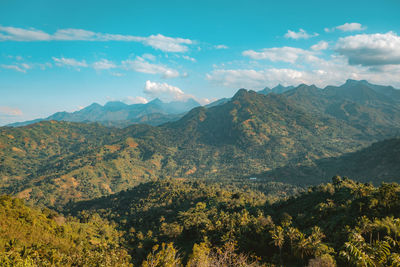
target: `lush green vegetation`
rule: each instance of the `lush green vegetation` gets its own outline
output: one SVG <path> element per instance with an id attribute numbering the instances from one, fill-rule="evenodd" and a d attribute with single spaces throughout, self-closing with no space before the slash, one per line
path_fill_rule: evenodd
<path id="1" fill-rule="evenodd" d="M 111 224 L 97 216 L 91 216 L 86 218 L 84 223 L 79 222 L 78 220 L 70 217 L 66 218 L 48 209 L 39 210 L 24 205 L 22 200 L 5 196 L 0 196 L 0 266 L 130 266 L 130 257 L 127 251 L 123 246 L 123 240 L 120 233 Z"/>
<path id="2" fill-rule="evenodd" d="M 271 204 L 264 194 L 248 189 L 213 185 L 197 182 L 171 180 L 147 183 L 116 195 L 79 203 L 69 207 L 69 211 L 83 218 L 96 214 L 115 222 L 123 231 L 131 249 L 134 262 L 138 265 L 151 259 L 160 262 L 171 260 L 192 266 L 210 266 L 191 263 L 203 257 L 210 262 L 215 262 L 220 255 L 225 253 L 226 258 L 247 262 L 243 266 L 258 264 L 293 266 L 336 266 L 398 266 L 400 249 L 400 186 L 396 184 L 383 184 L 378 187 L 368 184 L 358 183 L 338 176 L 333 178 L 333 182 L 309 188 L 306 192 Z"/>
<path id="3" fill-rule="evenodd" d="M 272 181 L 277 180 L 295 185 L 303 185 L 305 180 L 310 184 L 319 184 L 322 177 L 328 178 L 337 175 L 348 175 L 358 181 L 365 182 L 372 182 L 377 185 L 383 182 L 399 182 L 400 172 L 400 159 L 398 155 L 400 152 L 400 138 L 393 138 L 375 143 L 368 147 L 355 152 L 344 154 L 338 157 L 327 158 L 314 161 L 314 162 L 297 165 L 289 165 L 266 172 L 259 176 L 264 178 L 263 181 Z"/>

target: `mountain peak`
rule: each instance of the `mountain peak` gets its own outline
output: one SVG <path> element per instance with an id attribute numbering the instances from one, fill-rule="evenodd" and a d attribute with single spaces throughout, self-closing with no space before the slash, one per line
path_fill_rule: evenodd
<path id="1" fill-rule="evenodd" d="M 344 85 L 343 83 L 343 86 L 351 86 L 360 84 L 369 85 L 369 82 L 365 80 L 359 80 L 347 79 Z"/>
<path id="2" fill-rule="evenodd" d="M 103 106 L 97 103 L 92 103 L 92 104 L 86 107 L 79 111 L 85 110 L 88 111 L 88 110 L 92 110 L 102 108 Z"/>
<path id="3" fill-rule="evenodd" d="M 235 94 L 232 99 L 234 100 L 238 100 L 237 99 L 245 96 L 249 94 L 252 91 L 248 91 L 247 89 L 242 88 L 238 90 Z"/>
<path id="4" fill-rule="evenodd" d="M 152 101 L 148 102 L 148 104 L 159 105 L 159 104 L 163 104 L 164 102 L 158 98 L 153 99 Z"/>
<path id="5" fill-rule="evenodd" d="M 194 105 L 198 106 L 201 104 L 199 102 L 192 98 L 189 98 L 184 101 L 185 103 Z"/>
<path id="6" fill-rule="evenodd" d="M 108 102 L 104 105 L 104 108 L 111 109 L 116 109 L 123 108 L 127 106 L 128 105 L 120 101 L 110 101 Z"/>

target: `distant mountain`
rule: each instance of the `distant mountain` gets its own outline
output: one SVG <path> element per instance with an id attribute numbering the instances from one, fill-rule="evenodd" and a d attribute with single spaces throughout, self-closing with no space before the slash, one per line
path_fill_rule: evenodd
<path id="1" fill-rule="evenodd" d="M 78 111 L 70 113 L 68 112 L 58 112 L 46 118 L 23 122 L 15 123 L 8 125 L 14 127 L 27 125 L 41 121 L 48 121 L 52 120 L 59 121 L 82 122 L 98 122 L 104 125 L 110 126 L 123 127 L 137 123 L 143 123 L 151 125 L 158 125 L 170 121 L 176 120 L 183 116 L 188 111 L 195 107 L 200 106 L 198 102 L 193 99 L 189 99 L 185 101 L 176 101 L 165 103 L 158 98 L 146 104 L 136 104 L 128 105 L 119 101 L 115 101 L 109 102 L 102 106 L 99 104 L 95 103 Z"/>
<path id="2" fill-rule="evenodd" d="M 206 108 L 208 108 L 216 106 L 227 103 L 228 102 L 232 99 L 230 98 L 222 98 L 220 99 L 215 101 L 209 104 L 205 105 Z"/>
<path id="3" fill-rule="evenodd" d="M 382 136 L 393 136 L 399 133 L 400 123 L 400 91 L 390 86 L 380 86 L 371 84 L 366 81 L 361 81 L 347 80 L 346 83 L 340 86 L 328 86 L 323 89 L 320 89 L 313 85 L 301 85 L 282 94 L 294 102 L 299 106 L 310 112 L 317 113 L 347 122 L 367 134 L 375 135 L 380 133 Z"/>
<path id="4" fill-rule="evenodd" d="M 258 91 L 258 93 L 266 95 L 270 93 L 272 93 L 281 94 L 294 88 L 296 87 L 292 86 L 288 86 L 286 87 L 280 84 L 275 87 L 271 89 L 267 87 L 266 87 L 262 90 Z"/>

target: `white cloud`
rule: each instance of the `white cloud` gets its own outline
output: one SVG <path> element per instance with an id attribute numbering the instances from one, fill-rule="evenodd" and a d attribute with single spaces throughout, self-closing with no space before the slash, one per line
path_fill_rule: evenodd
<path id="1" fill-rule="evenodd" d="M 122 101 L 125 102 L 127 104 L 144 104 L 148 103 L 148 100 L 145 98 L 140 96 L 132 97 L 133 96 L 129 96 L 127 97 Z"/>
<path id="2" fill-rule="evenodd" d="M 400 64 L 400 38 L 395 32 L 389 32 L 385 34 L 376 33 L 378 34 L 362 34 L 340 38 L 337 43 L 336 47 L 336 51 L 342 55 L 346 56 L 350 65 L 355 65 L 359 64 L 365 66 L 370 66 L 394 64 Z"/>
<path id="3" fill-rule="evenodd" d="M 148 80 L 149 81 L 146 81 L 144 89 L 144 93 L 150 96 L 151 97 L 158 97 L 170 100 L 184 100 L 191 97 L 191 96 L 184 93 L 180 88 L 170 85 L 166 83 L 162 83 L 152 82 Z"/>
<path id="4" fill-rule="evenodd" d="M 0 106 L 0 116 L 5 116 L 10 117 L 21 116 L 23 115 L 22 111 L 16 108 L 12 108 L 7 106 Z"/>
<path id="5" fill-rule="evenodd" d="M 147 54 L 144 54 L 143 53 L 142 58 L 147 59 L 153 61 L 157 60 L 156 59 L 156 56 L 152 55 L 153 54 L 145 53 Z"/>
<path id="6" fill-rule="evenodd" d="M 26 69 L 25 69 L 22 67 L 15 65 L 9 65 L 1 64 L 0 67 L 6 69 L 14 70 L 19 72 L 26 73 Z"/>
<path id="7" fill-rule="evenodd" d="M 190 94 L 186 94 L 184 91 L 177 87 L 166 83 L 162 83 L 154 82 L 148 80 L 145 84 L 144 90 L 143 92 L 151 98 L 156 98 L 156 97 L 161 99 L 164 101 L 185 101 L 191 98 L 196 100 L 198 102 L 203 105 L 210 103 L 210 100 L 206 98 L 198 98 Z"/>
<path id="8" fill-rule="evenodd" d="M 214 48 L 217 49 L 228 49 L 229 47 L 225 45 L 221 45 L 223 44 L 219 45 L 215 45 Z"/>
<path id="9" fill-rule="evenodd" d="M 62 57 L 60 58 L 52 57 L 52 58 L 57 66 L 68 66 L 76 68 L 79 70 L 80 67 L 88 67 L 88 66 L 85 60 L 81 61 L 75 60 L 77 59 L 70 58 L 66 58 Z"/>
<path id="10" fill-rule="evenodd" d="M 324 31 L 328 33 L 330 32 L 334 32 L 336 30 L 340 30 L 346 32 L 357 31 L 361 31 L 367 29 L 367 27 L 362 25 L 363 24 L 357 23 L 346 23 L 342 25 L 341 25 L 331 28 L 324 28 Z"/>
<path id="11" fill-rule="evenodd" d="M 316 44 L 312 46 L 311 47 L 312 50 L 317 51 L 325 50 L 327 49 L 329 45 L 328 42 L 325 41 L 321 41 Z"/>
<path id="12" fill-rule="evenodd" d="M 117 72 L 112 72 L 111 75 L 116 77 L 120 77 L 124 76 L 124 74 Z"/>
<path id="13" fill-rule="evenodd" d="M 34 29 L 26 29 L 11 27 L 6 27 L 0 26 L 0 40 L 7 41 L 33 41 L 31 40 L 40 41 L 47 41 L 51 39 L 50 35 L 42 31 Z"/>
<path id="14" fill-rule="evenodd" d="M 183 54 L 182 58 L 189 61 L 196 62 L 196 59 L 195 58 L 184 55 Z"/>
<path id="15" fill-rule="evenodd" d="M 305 31 L 306 30 L 301 29 L 300 28 L 298 32 L 297 32 L 289 30 L 288 31 L 284 36 L 286 37 L 284 38 L 299 39 L 308 39 L 312 37 L 318 36 L 318 34 L 316 33 L 310 34 Z"/>
<path id="16" fill-rule="evenodd" d="M 194 44 L 194 41 L 189 39 L 170 37 L 159 34 L 146 37 L 127 35 L 103 33 L 99 33 L 81 29 L 59 29 L 53 35 L 33 28 L 27 29 L 12 27 L 6 27 L 0 26 L 0 41 L 114 41 L 137 42 L 165 52 L 186 52 L 188 49 L 188 45 Z"/>
<path id="17" fill-rule="evenodd" d="M 336 27 L 335 28 L 345 32 L 352 31 L 359 31 L 367 29 L 365 28 L 367 27 L 363 27 L 360 23 L 346 23 L 342 25 L 340 25 Z"/>
<path id="18" fill-rule="evenodd" d="M 306 82 L 301 71 L 290 69 L 281 69 L 271 68 L 273 69 L 259 70 L 247 69 L 225 70 L 215 70 L 205 76 L 210 81 L 216 84 L 231 88 L 237 88 L 260 89 L 264 88 L 266 86 L 271 86 L 275 85 L 279 83 L 281 84 L 288 85 L 297 84 Z"/>
<path id="19" fill-rule="evenodd" d="M 106 59 L 103 59 L 94 63 L 93 64 L 93 68 L 96 70 L 104 70 L 116 68 L 116 65 L 112 62 Z"/>
<path id="20" fill-rule="evenodd" d="M 210 103 L 215 101 L 219 99 L 215 98 L 212 98 L 211 100 L 208 98 L 196 98 L 196 102 L 197 100 L 201 105 L 205 105 L 210 104 Z"/>
<path id="21" fill-rule="evenodd" d="M 52 36 L 51 34 L 51 40 L 62 41 L 75 41 L 73 40 L 82 41 L 93 41 L 98 40 L 105 41 L 107 40 L 104 35 L 89 31 L 81 29 L 61 29 L 56 31 Z"/>
<path id="22" fill-rule="evenodd" d="M 193 41 L 189 39 L 177 38 L 168 37 L 160 34 L 156 34 L 158 35 L 152 35 L 148 37 L 141 37 L 142 42 L 147 45 L 159 50 L 167 52 L 186 52 L 189 48 L 185 45 L 193 44 Z"/>
<path id="23" fill-rule="evenodd" d="M 290 47 L 276 47 L 272 48 L 267 48 L 263 49 L 259 52 L 252 50 L 245 50 L 242 54 L 256 60 L 260 60 L 265 59 L 275 62 L 282 61 L 282 62 L 295 63 L 300 57 L 304 57 L 309 58 L 313 56 L 313 52 L 306 50 L 298 48 Z"/>
<path id="24" fill-rule="evenodd" d="M 372 83 L 381 84 L 389 84 L 394 86 L 400 88 L 400 65 L 395 65 L 377 66 L 380 68 L 374 68 L 357 65 L 349 65 L 346 57 L 342 56 L 333 55 L 328 61 L 320 58 L 309 63 L 308 68 L 269 68 L 257 70 L 255 69 L 217 69 L 206 75 L 206 79 L 219 86 L 223 86 L 229 88 L 236 88 L 261 89 L 266 87 L 264 86 L 272 87 L 278 84 L 289 85 L 297 85 L 302 83 L 309 84 L 315 84 L 320 87 L 324 87 L 328 85 L 341 85 L 346 79 L 367 80 Z"/>
<path id="25" fill-rule="evenodd" d="M 179 72 L 173 69 L 167 67 L 163 65 L 153 64 L 155 63 L 150 63 L 143 58 L 138 56 L 135 60 L 130 60 L 122 61 L 122 64 L 125 69 L 128 69 L 143 73 L 154 74 L 160 74 L 165 78 L 172 78 L 177 77 L 179 76 Z"/>

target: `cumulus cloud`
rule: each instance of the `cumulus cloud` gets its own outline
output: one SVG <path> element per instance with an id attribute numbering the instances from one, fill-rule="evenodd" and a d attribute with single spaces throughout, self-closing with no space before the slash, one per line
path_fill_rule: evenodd
<path id="1" fill-rule="evenodd" d="M 81 29 L 58 29 L 55 33 L 51 34 L 33 28 L 27 29 L 12 27 L 6 27 L 0 26 L 0 41 L 116 41 L 135 42 L 139 42 L 147 46 L 166 52 L 184 52 L 188 50 L 188 45 L 195 43 L 192 40 L 183 38 L 168 37 L 161 34 L 153 35 L 146 37 L 127 35 L 103 33 L 99 33 Z"/>
<path id="2" fill-rule="evenodd" d="M 67 58 L 61 57 L 62 58 L 53 57 L 52 58 L 57 66 L 67 66 L 76 68 L 79 70 L 80 67 L 88 67 L 88 65 L 85 60 L 81 61 L 79 61 L 75 59 L 71 58 Z"/>
<path id="3" fill-rule="evenodd" d="M 19 109 L 6 106 L 0 106 L 0 116 L 7 117 L 11 117 L 22 116 L 23 114 L 21 110 Z"/>
<path id="4" fill-rule="evenodd" d="M 301 29 L 300 28 L 298 32 L 297 32 L 289 30 L 288 31 L 284 36 L 286 37 L 284 38 L 289 38 L 297 40 L 298 39 L 308 39 L 312 37 L 318 36 L 318 34 L 316 33 L 310 34 L 305 31 L 306 30 Z"/>
<path id="5" fill-rule="evenodd" d="M 313 52 L 306 50 L 298 48 L 292 47 L 275 47 L 273 48 L 265 48 L 258 52 L 253 50 L 245 50 L 242 54 L 256 60 L 260 60 L 265 59 L 274 62 L 283 61 L 281 62 L 295 63 L 300 57 L 304 57 L 308 60 L 312 60 Z"/>
<path id="6" fill-rule="evenodd" d="M 349 65 L 346 57 L 333 55 L 329 60 L 319 59 L 312 62 L 305 68 L 298 68 L 294 67 L 288 68 L 245 69 L 217 69 L 205 75 L 206 79 L 219 86 L 223 86 L 229 88 L 236 88 L 261 89 L 266 87 L 264 86 L 273 87 L 280 83 L 284 85 L 315 84 L 320 87 L 324 87 L 328 85 L 341 85 L 346 79 L 365 80 L 378 84 L 390 84 L 396 87 L 400 88 L 400 65 L 392 65 L 380 66 L 380 72 L 373 68 L 357 65 Z"/>
<path id="7" fill-rule="evenodd" d="M 394 64 L 400 64 L 400 38 L 395 32 L 389 32 L 385 34 L 376 33 L 378 34 L 362 34 L 340 38 L 336 46 L 336 51 L 340 54 L 346 56 L 350 65 L 355 65 L 372 66 Z"/>
<path id="8" fill-rule="evenodd" d="M 171 78 L 178 77 L 180 73 L 176 70 L 166 67 L 167 66 L 151 63 L 147 61 L 143 58 L 138 56 L 135 60 L 130 60 L 122 61 L 122 64 L 125 69 L 132 70 L 143 73 L 152 74 L 160 74 L 165 78 Z"/>
<path id="9" fill-rule="evenodd" d="M 185 94 L 180 88 L 170 85 L 166 83 L 160 83 L 154 82 L 147 80 L 149 81 L 146 81 L 144 89 L 144 93 L 154 98 L 157 97 L 169 100 L 184 100 L 188 98 L 193 97 L 192 96 Z"/>
<path id="10" fill-rule="evenodd" d="M 93 68 L 96 70 L 104 70 L 116 68 L 116 65 L 112 62 L 106 59 L 102 59 L 102 60 L 96 62 L 92 64 Z"/>
<path id="11" fill-rule="evenodd" d="M 316 44 L 312 46 L 311 47 L 312 50 L 317 51 L 325 50 L 327 49 L 329 45 L 328 42 L 325 41 L 321 41 Z"/>
<path id="12" fill-rule="evenodd" d="M 357 23 L 346 23 L 342 25 L 341 25 L 331 28 L 325 28 L 324 31 L 330 33 L 328 32 L 333 32 L 336 30 L 340 30 L 346 32 L 357 31 L 361 31 L 366 29 L 368 27 L 361 25 L 363 24 Z"/>
<path id="13" fill-rule="evenodd" d="M 269 86 L 279 84 L 289 85 L 296 84 L 307 82 L 304 78 L 304 74 L 300 71 L 292 69 L 282 69 L 270 68 L 272 69 L 259 70 L 247 69 L 225 70 L 223 69 L 219 70 L 215 70 L 205 76 L 210 81 L 216 84 L 226 86 L 224 87 L 237 88 L 260 89 Z"/>
<path id="14" fill-rule="evenodd" d="M 348 32 L 349 31 L 359 31 L 367 29 L 365 28 L 367 27 L 363 27 L 360 23 L 345 23 L 345 24 L 337 26 L 336 29 L 338 29 L 342 31 Z"/>

